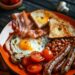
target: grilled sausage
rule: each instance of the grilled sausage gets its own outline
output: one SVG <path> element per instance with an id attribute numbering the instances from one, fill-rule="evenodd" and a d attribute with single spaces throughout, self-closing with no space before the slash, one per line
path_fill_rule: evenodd
<path id="1" fill-rule="evenodd" d="M 64 59 L 56 65 L 53 70 L 54 73 L 60 71 L 60 69 L 66 60 L 67 59 Z"/>
<path id="2" fill-rule="evenodd" d="M 46 64 L 45 67 L 43 74 L 44 75 L 51 75 L 52 72 L 54 67 L 56 66 L 54 65 L 57 65 L 69 52 L 71 48 L 71 45 L 69 44 L 66 49 L 55 58 L 51 61 Z"/>
<path id="3" fill-rule="evenodd" d="M 69 71 L 72 64 L 75 58 L 75 49 L 71 49 L 71 51 L 69 53 L 68 57 L 66 61 L 63 65 L 61 69 L 61 74 L 65 74 L 64 73 Z"/>

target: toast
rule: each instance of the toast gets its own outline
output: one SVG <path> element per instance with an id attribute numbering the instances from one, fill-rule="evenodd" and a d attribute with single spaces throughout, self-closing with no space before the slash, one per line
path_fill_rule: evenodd
<path id="1" fill-rule="evenodd" d="M 61 18 L 57 19 L 52 18 L 52 19 L 49 20 L 49 25 L 50 29 L 49 34 L 49 38 L 56 38 L 67 37 L 71 37 L 75 36 L 75 29 L 71 26 L 73 25 L 69 25 L 71 24 L 65 21 L 60 19 Z"/>
<path id="2" fill-rule="evenodd" d="M 43 27 L 47 24 L 49 19 L 53 17 L 56 18 L 56 15 L 49 11 L 45 10 L 37 10 L 32 12 L 31 11 L 30 15 L 33 20 L 37 26 L 38 28 L 42 28 Z"/>

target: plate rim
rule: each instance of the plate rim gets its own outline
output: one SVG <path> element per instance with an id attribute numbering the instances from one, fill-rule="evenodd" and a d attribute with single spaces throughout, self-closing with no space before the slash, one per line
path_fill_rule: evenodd
<path id="1" fill-rule="evenodd" d="M 1 46 L 0 44 L 0 50 L 1 48 L 0 52 L 2 57 L 4 61 L 11 70 L 20 75 L 23 75 L 21 74 L 26 75 L 28 74 L 24 73 L 24 70 L 23 72 L 19 70 L 19 71 L 16 70 L 12 68 L 13 67 L 9 65 L 6 60 L 3 54 L 3 52 L 5 52 L 7 56 L 8 52 L 5 51 L 2 44 Z M 50 10 L 48 11 L 53 13 L 57 15 L 56 16 L 60 17 L 58 18 L 63 18 L 63 20 L 65 20 L 71 23 L 71 24 L 75 24 L 75 20 L 70 17 L 58 12 L 50 11 Z M 2 35 L 2 32 L 6 29 L 10 22 L 3 28 L 3 29 L 1 33 Z M 1 50 L 2 50 L 2 51 L 1 52 Z M 8 56 L 9 58 L 9 55 Z M 11 64 L 12 64 L 12 63 L 11 62 Z"/>

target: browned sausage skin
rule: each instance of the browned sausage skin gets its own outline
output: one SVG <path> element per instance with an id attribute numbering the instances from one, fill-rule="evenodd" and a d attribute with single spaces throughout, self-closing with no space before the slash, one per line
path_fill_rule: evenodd
<path id="1" fill-rule="evenodd" d="M 75 48 L 72 48 L 71 51 L 70 51 L 68 56 L 64 64 L 62 65 L 61 70 L 61 74 L 65 74 L 64 73 L 69 71 L 72 64 L 75 58 Z"/>
<path id="2" fill-rule="evenodd" d="M 69 44 L 66 49 L 62 52 L 54 59 L 46 64 L 45 67 L 43 74 L 44 75 L 51 75 L 52 71 L 55 66 L 55 64 L 56 66 L 58 62 L 59 63 L 69 52 L 71 48 L 71 45 Z"/>
<path id="3" fill-rule="evenodd" d="M 55 73 L 60 71 L 60 69 L 66 60 L 66 58 L 64 59 L 60 62 L 54 67 L 53 72 Z"/>

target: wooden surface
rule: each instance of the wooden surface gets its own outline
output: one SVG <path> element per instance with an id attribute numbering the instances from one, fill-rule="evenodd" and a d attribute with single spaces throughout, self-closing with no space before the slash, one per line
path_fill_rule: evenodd
<path id="1" fill-rule="evenodd" d="M 8 11 L 2 10 L 0 7 L 0 33 L 4 27 L 11 19 L 11 17 L 10 17 L 12 13 L 19 12 L 23 10 L 30 11 L 38 9 L 43 9 L 41 8 L 50 10 L 55 11 L 56 11 L 56 9 L 57 3 L 61 1 L 62 0 L 24 0 L 24 1 L 22 5 L 22 6 L 17 9 L 11 10 L 12 11 Z M 70 11 L 66 14 L 65 12 L 64 14 L 68 15 L 75 19 L 75 0 L 63 0 L 66 1 L 68 6 L 70 9 Z M 70 3 L 70 1 L 71 1 L 71 2 Z"/>

